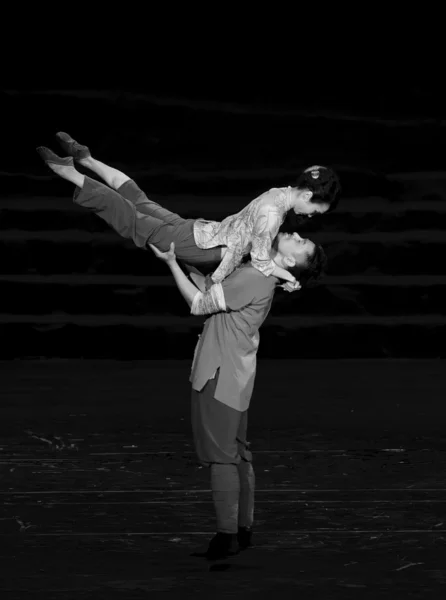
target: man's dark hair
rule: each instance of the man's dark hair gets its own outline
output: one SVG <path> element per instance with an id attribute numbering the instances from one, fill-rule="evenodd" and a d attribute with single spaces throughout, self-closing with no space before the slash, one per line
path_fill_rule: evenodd
<path id="1" fill-rule="evenodd" d="M 341 190 L 340 181 L 335 171 L 328 167 L 316 166 L 315 167 L 304 171 L 298 176 L 296 183 L 296 187 L 300 189 L 306 189 L 312 192 L 312 196 L 310 202 L 320 204 L 328 204 L 330 208 L 325 212 L 331 212 L 338 206 Z"/>
<path id="2" fill-rule="evenodd" d="M 315 248 L 313 253 L 305 265 L 296 265 L 293 267 L 287 269 L 293 275 L 303 288 L 304 287 L 312 286 L 323 276 L 327 263 L 327 258 L 325 252 L 320 244 L 315 244 Z"/>

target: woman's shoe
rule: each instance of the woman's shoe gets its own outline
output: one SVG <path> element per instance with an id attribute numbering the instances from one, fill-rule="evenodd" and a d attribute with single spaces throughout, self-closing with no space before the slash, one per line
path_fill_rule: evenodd
<path id="1" fill-rule="evenodd" d="M 72 157 L 62 158 L 58 156 L 48 148 L 44 147 L 38 147 L 37 150 L 38 153 L 45 163 L 50 164 L 54 164 L 64 166 L 69 166 L 74 167 L 74 162 Z"/>
<path id="2" fill-rule="evenodd" d="M 68 134 L 63 132 L 58 132 L 56 135 L 61 146 L 64 150 L 66 152 L 76 160 L 80 160 L 86 158 L 91 157 L 90 149 L 86 146 L 81 145 L 76 141 Z"/>

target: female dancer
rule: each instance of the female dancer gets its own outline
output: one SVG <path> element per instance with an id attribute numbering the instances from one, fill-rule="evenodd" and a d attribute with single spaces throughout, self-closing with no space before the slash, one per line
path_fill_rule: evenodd
<path id="1" fill-rule="evenodd" d="M 184 219 L 149 200 L 133 181 L 123 173 L 93 158 L 88 147 L 81 145 L 67 134 L 60 131 L 57 136 L 62 147 L 71 157 L 60 158 L 47 148 L 38 148 L 39 154 L 52 170 L 78 187 L 75 193 L 74 201 L 93 210 L 116 230 L 121 236 L 132 239 L 137 246 L 145 248 L 150 243 L 165 253 L 174 240 L 176 256 L 192 271 L 196 268 L 203 272 L 212 272 L 210 283 L 219 283 L 241 264 L 244 255 L 250 254 L 252 265 L 266 276 L 272 275 L 286 281 L 284 288 L 290 292 L 301 287 L 293 273 L 277 265 L 272 259 L 272 244 L 289 210 L 308 217 L 333 210 L 339 201 L 340 185 L 338 177 L 332 169 L 317 165 L 307 168 L 300 174 L 294 187 L 274 188 L 256 198 L 237 214 L 229 216 L 220 222 L 197 219 Z M 110 187 L 84 176 L 75 169 L 73 159 L 99 175 Z"/>

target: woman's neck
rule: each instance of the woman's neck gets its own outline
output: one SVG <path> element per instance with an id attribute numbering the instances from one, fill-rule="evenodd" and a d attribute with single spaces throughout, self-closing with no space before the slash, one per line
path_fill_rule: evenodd
<path id="1" fill-rule="evenodd" d="M 286 211 L 287 211 L 295 207 L 296 199 L 297 201 L 297 196 L 296 194 L 297 188 L 289 187 L 288 188 L 285 203 Z"/>

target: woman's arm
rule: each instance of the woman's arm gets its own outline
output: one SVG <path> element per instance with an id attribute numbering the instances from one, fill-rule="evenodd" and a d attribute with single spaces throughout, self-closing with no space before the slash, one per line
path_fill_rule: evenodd
<path id="1" fill-rule="evenodd" d="M 296 283 L 296 279 L 295 278 L 290 272 L 274 263 L 274 269 L 272 273 L 270 274 L 278 278 L 286 280 L 286 281 L 294 284 Z"/>
<path id="2" fill-rule="evenodd" d="M 239 248 L 231 249 L 227 248 L 225 253 L 218 267 L 212 274 L 211 278 L 214 283 L 220 283 L 239 266 L 243 258 L 243 254 Z"/>
<path id="3" fill-rule="evenodd" d="M 296 280 L 287 270 L 279 266 L 272 260 L 271 255 L 272 242 L 278 233 L 282 220 L 278 212 L 269 206 L 264 209 L 260 209 L 253 229 L 252 236 L 251 261 L 253 266 L 264 275 L 268 276 L 272 275 L 281 279 L 294 283 Z"/>

